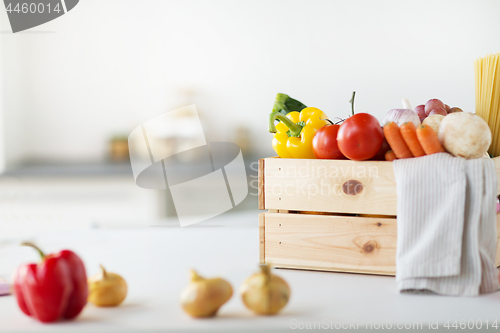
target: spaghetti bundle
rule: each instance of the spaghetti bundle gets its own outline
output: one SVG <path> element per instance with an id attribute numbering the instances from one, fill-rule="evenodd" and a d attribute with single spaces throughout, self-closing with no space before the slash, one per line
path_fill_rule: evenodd
<path id="1" fill-rule="evenodd" d="M 475 105 L 476 114 L 483 118 L 488 124 L 492 133 L 492 141 L 489 152 L 492 156 L 500 156 L 500 53 L 490 54 L 482 58 L 477 59 L 474 63 L 475 75 L 475 85 L 476 107 Z"/>

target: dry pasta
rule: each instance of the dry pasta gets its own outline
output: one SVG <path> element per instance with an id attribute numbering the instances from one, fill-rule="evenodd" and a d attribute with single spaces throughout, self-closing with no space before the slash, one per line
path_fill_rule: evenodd
<path id="1" fill-rule="evenodd" d="M 490 54 L 482 58 L 477 59 L 474 63 L 475 79 L 475 90 L 476 102 L 475 104 L 476 114 L 483 118 L 488 124 L 492 132 L 492 143 L 488 152 L 493 156 L 500 156 L 500 53 L 496 54 Z"/>

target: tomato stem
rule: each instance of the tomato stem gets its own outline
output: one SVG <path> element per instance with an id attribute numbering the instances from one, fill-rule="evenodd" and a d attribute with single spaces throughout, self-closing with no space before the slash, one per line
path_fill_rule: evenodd
<path id="1" fill-rule="evenodd" d="M 355 114 L 354 109 L 354 105 L 355 93 L 357 92 L 353 91 L 352 97 L 350 101 L 349 102 L 351 103 L 352 115 L 354 115 Z"/>
<path id="2" fill-rule="evenodd" d="M 329 119 L 322 119 L 320 120 L 324 120 L 328 122 L 330 126 L 331 125 L 337 125 L 345 121 L 346 120 L 339 117 L 335 117 L 332 119 L 337 119 L 339 120 L 335 122 Z"/>

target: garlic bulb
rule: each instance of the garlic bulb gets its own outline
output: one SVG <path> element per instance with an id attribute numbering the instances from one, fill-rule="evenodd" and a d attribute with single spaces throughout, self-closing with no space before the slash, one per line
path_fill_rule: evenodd
<path id="1" fill-rule="evenodd" d="M 240 291 L 242 299 L 246 307 L 258 314 L 269 315 L 278 313 L 288 302 L 290 295 L 290 289 L 288 285 L 281 277 L 271 274 L 269 265 L 260 265 L 261 271 L 250 276 L 241 286 Z"/>
<path id="2" fill-rule="evenodd" d="M 88 279 L 88 284 L 89 290 L 88 301 L 97 306 L 116 306 L 122 303 L 126 297 L 127 293 L 127 285 L 124 279 L 118 274 L 106 271 L 102 265 L 100 264 L 101 272 Z"/>
<path id="3" fill-rule="evenodd" d="M 225 280 L 219 277 L 207 279 L 199 276 L 194 270 L 190 270 L 191 280 L 187 287 L 182 291 L 180 299 L 181 304 L 185 312 L 194 317 L 208 317 L 215 316 L 220 307 L 230 299 L 233 293 L 232 286 Z"/>
<path id="4" fill-rule="evenodd" d="M 413 122 L 415 126 L 416 127 L 417 127 L 421 124 L 420 119 L 416 112 L 410 109 L 391 109 L 386 115 L 382 123 L 382 126 L 390 122 L 394 122 L 399 126 L 400 126 L 406 122 Z"/>

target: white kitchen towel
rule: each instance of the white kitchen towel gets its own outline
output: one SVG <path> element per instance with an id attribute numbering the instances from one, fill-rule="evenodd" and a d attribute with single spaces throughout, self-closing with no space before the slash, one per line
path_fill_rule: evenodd
<path id="1" fill-rule="evenodd" d="M 10 293 L 10 287 L 8 283 L 2 279 L 0 277 L 0 296 L 9 295 Z"/>
<path id="2" fill-rule="evenodd" d="M 394 161 L 398 201 L 396 276 L 398 288 L 401 292 L 431 292 L 444 295 L 469 296 L 492 292 L 499 290 L 498 271 L 495 265 L 496 243 L 496 206 L 497 178 L 493 161 L 488 158 L 467 160 L 444 153 L 440 153 L 418 158 L 404 159 Z"/>

